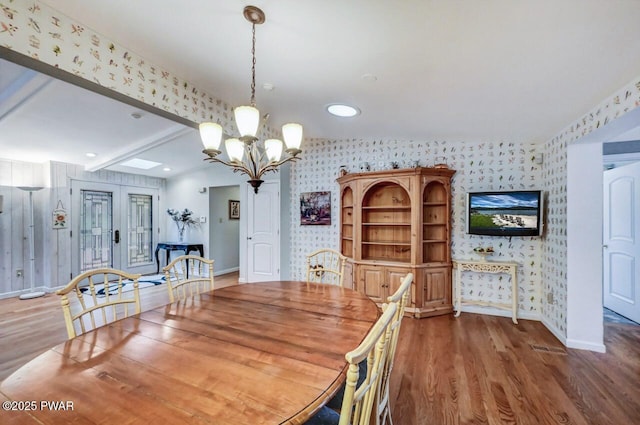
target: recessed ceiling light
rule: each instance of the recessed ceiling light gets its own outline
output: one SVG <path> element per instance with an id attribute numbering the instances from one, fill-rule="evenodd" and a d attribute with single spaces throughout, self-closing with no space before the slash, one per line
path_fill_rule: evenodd
<path id="1" fill-rule="evenodd" d="M 134 119 L 140 119 L 142 116 L 142 114 L 138 112 L 134 112 L 129 115 Z"/>
<path id="2" fill-rule="evenodd" d="M 92 158 L 96 157 L 97 155 L 98 154 L 91 152 L 89 152 L 85 154 L 87 157 Z"/>
<path id="3" fill-rule="evenodd" d="M 120 165 L 134 168 L 143 169 L 150 169 L 155 167 L 161 165 L 161 163 L 135 158 L 130 160 L 120 163 Z"/>
<path id="4" fill-rule="evenodd" d="M 164 167 L 163 170 L 164 171 L 166 172 L 171 171 L 171 168 L 167 167 Z"/>
<path id="5" fill-rule="evenodd" d="M 357 108 L 349 105 L 343 104 L 331 104 L 327 106 L 327 111 L 331 114 L 335 116 L 342 117 L 352 117 L 358 115 L 361 111 Z"/>

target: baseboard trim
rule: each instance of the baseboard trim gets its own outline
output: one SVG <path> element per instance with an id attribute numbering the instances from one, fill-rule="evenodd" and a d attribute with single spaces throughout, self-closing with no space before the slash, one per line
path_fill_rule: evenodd
<path id="1" fill-rule="evenodd" d="M 577 340 L 571 339 L 567 339 L 566 345 L 568 348 L 572 348 L 585 350 L 592 351 L 600 353 L 606 353 L 606 346 L 603 344 L 598 344 L 586 341 Z"/>
<path id="2" fill-rule="evenodd" d="M 511 311 L 489 307 L 473 306 L 465 306 L 463 305 L 461 309 L 462 313 L 484 314 L 489 315 L 496 316 L 512 318 Z M 540 315 L 536 313 L 518 312 L 517 319 L 540 321 L 541 319 Z"/>
<path id="3" fill-rule="evenodd" d="M 17 291 L 13 291 L 0 294 L 0 299 L 4 299 L 17 297 L 23 294 L 31 292 L 31 291 L 30 287 L 29 289 L 25 289 Z M 47 294 L 54 292 L 50 288 L 44 287 L 36 287 L 35 286 L 34 291 L 44 291 L 46 295 Z"/>
<path id="4" fill-rule="evenodd" d="M 222 270 L 214 271 L 214 276 L 218 276 L 234 272 L 238 272 L 239 271 L 239 267 L 232 267 L 234 268 L 230 268 Z"/>

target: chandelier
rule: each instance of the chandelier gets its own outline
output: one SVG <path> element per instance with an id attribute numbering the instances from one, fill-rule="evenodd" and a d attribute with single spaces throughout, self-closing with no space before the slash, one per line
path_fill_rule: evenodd
<path id="1" fill-rule="evenodd" d="M 221 124 L 209 122 L 201 123 L 199 127 L 201 137 L 204 147 L 203 153 L 207 155 L 206 161 L 221 163 L 232 168 L 234 172 L 245 174 L 249 177 L 248 183 L 254 188 L 254 192 L 258 194 L 258 187 L 264 182 L 261 178 L 264 173 L 271 171 L 277 172 L 280 165 L 290 161 L 300 159 L 296 156 L 301 153 L 302 125 L 295 123 L 289 123 L 282 126 L 282 133 L 286 146 L 285 152 L 289 155 L 282 159 L 283 144 L 281 140 L 275 139 L 268 139 L 263 142 L 256 136 L 259 127 L 266 122 L 269 114 L 265 114 L 261 123 L 259 111 L 256 107 L 255 98 L 255 44 L 256 40 L 255 31 L 255 25 L 265 23 L 265 13 L 260 9 L 253 6 L 246 6 L 243 12 L 244 16 L 252 25 L 252 67 L 251 96 L 250 106 L 241 106 L 234 108 L 234 117 L 240 136 L 225 139 L 225 147 L 230 161 L 223 160 L 217 157 L 221 152 L 219 148 L 222 140 L 223 130 Z"/>

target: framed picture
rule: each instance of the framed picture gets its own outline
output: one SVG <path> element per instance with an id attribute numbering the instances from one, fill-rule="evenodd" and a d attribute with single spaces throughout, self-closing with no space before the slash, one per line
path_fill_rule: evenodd
<path id="1" fill-rule="evenodd" d="M 331 192 L 327 191 L 325 192 L 311 192 L 301 193 L 300 198 L 300 221 L 301 225 L 331 225 Z"/>
<path id="2" fill-rule="evenodd" d="M 229 219 L 239 219 L 240 217 L 240 201 L 238 200 L 229 200 Z"/>

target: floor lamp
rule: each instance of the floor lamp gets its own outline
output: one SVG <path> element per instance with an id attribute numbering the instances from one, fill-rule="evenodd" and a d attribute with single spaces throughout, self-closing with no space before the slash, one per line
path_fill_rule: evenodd
<path id="1" fill-rule="evenodd" d="M 35 269 L 35 258 L 34 225 L 33 196 L 33 192 L 43 189 L 43 187 L 18 186 L 18 189 L 29 192 L 29 215 L 30 219 L 29 226 L 29 247 L 30 269 L 30 292 L 20 295 L 19 298 L 23 300 L 40 297 L 45 295 L 44 291 L 34 291 Z"/>

